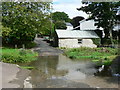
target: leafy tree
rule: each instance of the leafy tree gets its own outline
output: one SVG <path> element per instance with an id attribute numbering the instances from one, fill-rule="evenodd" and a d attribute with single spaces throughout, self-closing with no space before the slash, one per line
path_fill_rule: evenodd
<path id="1" fill-rule="evenodd" d="M 58 29 L 66 29 L 67 27 L 66 28 L 66 23 L 64 22 L 70 22 L 71 20 L 68 15 L 69 14 L 67 14 L 64 12 L 55 12 L 51 14 L 53 23 L 55 24 L 55 28 Z"/>
<path id="2" fill-rule="evenodd" d="M 47 18 L 49 14 L 50 4 L 51 3 L 43 2 L 2 2 L 2 17 L 3 15 L 2 22 L 3 26 L 10 28 L 12 31 L 10 33 L 8 38 L 9 38 L 11 42 L 9 43 L 16 44 L 21 44 L 26 42 L 33 41 L 36 33 L 41 29 L 37 29 L 42 26 L 42 21 Z"/>
<path id="3" fill-rule="evenodd" d="M 41 24 L 41 27 L 38 28 L 40 29 L 39 32 L 40 33 L 43 35 L 49 35 L 50 36 L 54 29 L 54 23 L 50 20 L 48 19 L 50 18 L 47 18 L 43 20 Z"/>
<path id="4" fill-rule="evenodd" d="M 81 10 L 85 12 L 90 15 L 90 18 L 95 20 L 96 21 L 95 25 L 99 27 L 97 28 L 102 27 L 104 29 L 105 37 L 106 38 L 107 38 L 111 37 L 111 41 L 112 41 L 112 34 L 113 26 L 115 25 L 116 21 L 116 13 L 115 8 L 119 6 L 120 6 L 120 2 L 85 2 L 82 4 L 87 4 L 87 5 L 80 8 L 77 10 Z"/>
<path id="5" fill-rule="evenodd" d="M 0 36 L 2 36 L 2 25 L 0 21 Z"/>
<path id="6" fill-rule="evenodd" d="M 84 17 L 78 16 L 76 17 L 74 17 L 71 21 L 72 26 L 73 24 L 73 28 L 78 27 L 76 26 L 80 26 L 79 20 L 80 21 L 84 19 Z M 76 29 L 76 30 L 80 30 L 80 27 L 79 27 L 77 28 Z"/>
<path id="7" fill-rule="evenodd" d="M 71 22 L 70 21 L 70 19 L 68 15 L 64 12 L 55 12 L 50 15 L 52 15 L 52 19 L 54 22 L 59 21 Z"/>
<path id="8" fill-rule="evenodd" d="M 5 43 L 9 43 L 11 41 L 9 40 L 10 34 L 12 31 L 10 28 L 6 27 L 4 27 L 1 23 L 0 26 L 0 30 L 2 38 L 2 41 Z"/>
<path id="9" fill-rule="evenodd" d="M 64 21 L 56 21 L 55 24 L 56 29 L 67 29 L 66 25 Z"/>

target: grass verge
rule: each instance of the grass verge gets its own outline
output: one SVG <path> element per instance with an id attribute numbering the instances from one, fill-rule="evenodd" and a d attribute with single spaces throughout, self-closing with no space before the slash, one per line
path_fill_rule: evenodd
<path id="1" fill-rule="evenodd" d="M 3 48 L 2 51 L 2 56 L 1 60 L 2 62 L 11 63 L 20 63 L 29 62 L 37 59 L 38 54 L 37 53 L 30 50 L 16 49 L 9 49 Z"/>
<path id="2" fill-rule="evenodd" d="M 118 50 L 113 48 L 92 48 L 83 47 L 79 48 L 75 48 L 69 49 L 65 49 L 65 55 L 70 58 L 73 59 L 78 59 L 76 60 L 85 59 L 90 59 L 94 62 L 99 62 L 99 64 L 110 65 L 112 61 L 118 54 Z"/>

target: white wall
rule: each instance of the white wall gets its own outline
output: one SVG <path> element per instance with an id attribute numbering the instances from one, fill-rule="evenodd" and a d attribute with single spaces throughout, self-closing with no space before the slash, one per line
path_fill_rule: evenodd
<path id="1" fill-rule="evenodd" d="M 73 26 L 67 26 L 67 29 L 65 30 L 72 30 L 73 28 Z"/>
<path id="2" fill-rule="evenodd" d="M 90 47 L 93 48 L 98 46 L 92 43 L 94 42 L 90 39 L 82 39 L 82 43 L 78 43 L 78 39 L 59 39 L 59 47 L 73 48 L 82 47 Z"/>

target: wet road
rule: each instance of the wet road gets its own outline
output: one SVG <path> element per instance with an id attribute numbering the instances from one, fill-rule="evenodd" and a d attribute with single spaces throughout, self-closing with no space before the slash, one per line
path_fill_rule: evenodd
<path id="1" fill-rule="evenodd" d="M 33 50 L 38 52 L 39 54 L 39 56 L 45 56 L 56 55 L 60 55 L 58 54 L 63 53 L 63 51 L 59 49 L 53 47 L 49 45 L 49 43 L 44 42 L 46 41 L 42 41 L 45 39 L 41 38 L 36 38 L 35 41 L 37 43 L 37 47 L 33 48 Z"/>
<path id="2" fill-rule="evenodd" d="M 85 60 L 79 61 L 73 61 L 66 57 L 62 55 L 58 55 L 60 56 L 40 56 L 37 61 L 32 62 L 30 65 L 30 63 L 27 65 L 34 67 L 36 67 L 35 68 L 31 70 L 31 72 L 29 76 L 30 77 L 29 81 L 32 85 L 32 87 L 37 88 L 118 88 L 118 78 L 112 77 L 103 77 L 95 76 L 94 74 L 96 71 L 95 67 L 94 69 L 94 64 L 89 61 Z"/>
<path id="3" fill-rule="evenodd" d="M 116 77 L 107 77 L 96 76 L 94 75 L 97 71 L 94 65 L 95 64 L 89 61 L 91 60 L 86 60 L 74 61 L 70 59 L 63 55 L 62 54 L 63 51 L 60 50 L 52 47 L 47 43 L 41 38 L 38 38 L 34 41 L 39 45 L 33 50 L 38 52 L 40 56 L 39 56 L 38 60 L 30 63 L 29 62 L 28 66 L 36 67 L 35 68 L 31 70 L 31 72 L 29 76 L 30 77 L 28 81 L 32 84 L 32 87 L 37 88 L 64 88 L 62 87 L 69 88 L 91 88 L 89 87 L 96 88 L 118 88 L 118 78 Z"/>
<path id="4" fill-rule="evenodd" d="M 40 38 L 38 38 L 34 41 L 38 44 L 37 47 L 36 47 L 31 50 L 37 51 L 39 54 L 38 60 L 37 60 L 30 63 L 19 64 L 22 66 L 28 66 L 35 67 L 29 72 L 24 72 L 24 70 L 19 68 L 16 66 L 12 65 L 13 69 L 13 71 L 11 71 L 6 69 L 3 70 L 8 70 L 3 72 L 6 72 L 4 73 L 3 73 L 5 80 L 7 76 L 7 75 L 4 74 L 8 71 L 12 75 L 9 77 L 7 77 L 11 79 L 6 82 L 17 88 L 17 87 L 32 88 L 118 88 L 119 86 L 118 78 L 117 77 L 101 76 L 96 76 L 93 74 L 97 71 L 94 66 L 94 63 L 90 62 L 90 60 L 82 60 L 78 61 L 76 60 L 72 60 L 63 55 L 62 54 L 63 51 L 60 50 L 52 47 L 47 43 L 41 40 L 44 40 Z M 10 78 L 10 77 L 14 77 L 12 78 Z M 6 67 L 9 68 L 11 67 Z M 9 84 L 8 87 L 10 86 Z M 12 68 L 10 69 L 12 70 Z M 4 85 L 6 85 L 5 83 Z M 24 87 L 23 85 L 24 83 Z"/>

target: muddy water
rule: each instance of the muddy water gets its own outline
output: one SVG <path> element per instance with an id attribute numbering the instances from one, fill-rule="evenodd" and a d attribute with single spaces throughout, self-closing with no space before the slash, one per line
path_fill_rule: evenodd
<path id="1" fill-rule="evenodd" d="M 58 55 L 60 56 L 40 56 L 37 61 L 32 62 L 26 65 L 34 67 L 34 69 L 32 69 L 29 77 L 31 78 L 28 80 L 32 85 L 32 87 L 37 88 L 97 88 L 118 88 L 118 78 L 116 77 L 110 77 L 106 76 L 106 77 L 97 76 L 93 75 L 98 71 L 95 68 L 95 67 L 94 63 L 90 62 L 89 60 L 85 60 L 75 61 L 71 60 L 68 58 L 62 55 Z"/>

